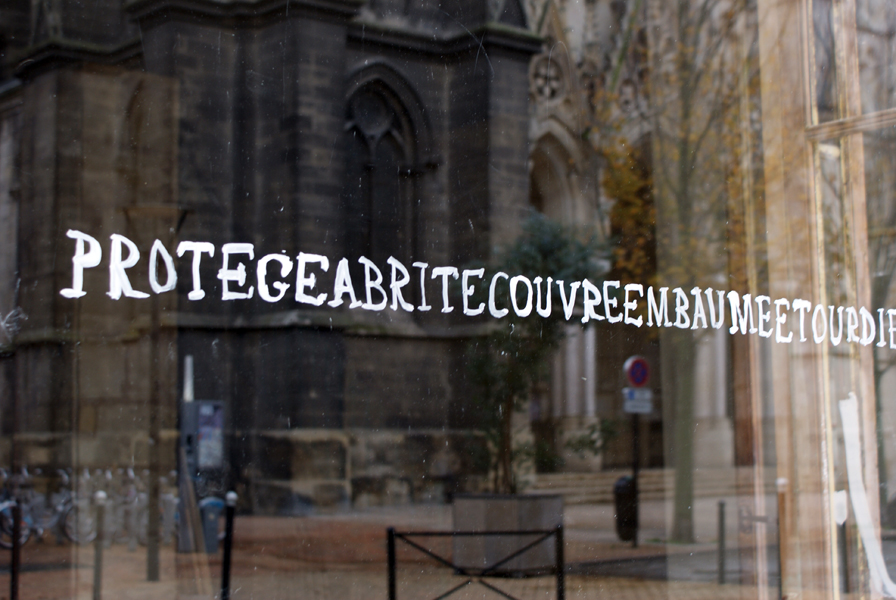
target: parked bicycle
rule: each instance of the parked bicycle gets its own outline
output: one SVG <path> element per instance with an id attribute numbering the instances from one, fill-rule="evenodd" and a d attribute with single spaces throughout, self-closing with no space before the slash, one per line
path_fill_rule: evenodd
<path id="1" fill-rule="evenodd" d="M 47 481 L 38 468 L 33 473 L 26 467 L 13 474 L 0 467 L 0 548 L 11 548 L 13 533 L 13 508 L 17 502 L 21 508 L 20 543 L 24 545 L 30 538 L 41 539 L 45 533 L 53 532 L 59 542 L 66 538 L 74 543 L 84 545 L 95 541 L 98 531 L 95 507 L 92 500 L 96 491 L 103 490 L 107 495 L 108 501 L 104 519 L 104 540 L 105 544 L 126 543 L 134 550 L 138 544 L 145 545 L 148 539 L 149 512 L 148 489 L 149 472 L 145 470 L 138 476 L 132 468 L 84 470 L 76 477 L 68 470 L 57 469 L 55 479 Z M 162 544 L 169 544 L 175 539 L 178 517 L 177 472 L 172 470 L 167 476 L 159 479 L 159 535 Z M 55 489 L 53 493 L 38 493 L 34 479 L 40 479 L 43 487 Z"/>
<path id="2" fill-rule="evenodd" d="M 70 494 L 65 487 L 48 501 L 46 496 L 37 492 L 34 488 L 34 478 L 25 466 L 20 472 L 11 474 L 4 469 L 0 469 L 0 476 L 2 488 L 0 492 L 0 547 L 11 548 L 13 544 L 14 514 L 14 506 L 18 505 L 21 509 L 20 536 L 20 543 L 24 544 L 30 537 L 41 538 L 44 532 L 56 527 L 69 505 Z M 40 477 L 41 472 L 38 468 L 34 473 Z M 64 471 L 60 471 L 64 477 L 68 477 Z"/>

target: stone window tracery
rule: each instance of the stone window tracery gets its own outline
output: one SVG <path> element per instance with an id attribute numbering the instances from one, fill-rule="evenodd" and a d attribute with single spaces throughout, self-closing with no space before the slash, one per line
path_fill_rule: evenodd
<path id="1" fill-rule="evenodd" d="M 346 137 L 346 168 L 342 197 L 346 218 L 346 245 L 347 255 L 353 263 L 362 255 L 382 264 L 390 255 L 402 261 L 410 258 L 410 234 L 413 230 L 412 216 L 408 200 L 409 194 L 408 178 L 413 160 L 413 133 L 401 106 L 384 85 L 370 84 L 358 90 L 348 101 L 345 127 Z"/>
<path id="2" fill-rule="evenodd" d="M 546 56 L 536 58 L 532 65 L 531 78 L 532 90 L 539 101 L 550 101 L 562 98 L 566 93 L 566 83 L 562 67 L 552 57 Z"/>

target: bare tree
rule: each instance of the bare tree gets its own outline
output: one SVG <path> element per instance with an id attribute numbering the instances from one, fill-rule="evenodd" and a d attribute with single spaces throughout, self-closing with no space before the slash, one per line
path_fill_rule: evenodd
<path id="1" fill-rule="evenodd" d="M 745 74 L 742 50 L 745 43 L 742 22 L 748 8 L 747 0 L 649 0 L 646 18 L 649 35 L 649 120 L 651 124 L 653 184 L 657 215 L 658 270 L 662 285 L 690 292 L 693 287 L 718 287 L 726 281 L 728 230 L 727 224 L 728 199 L 732 190 L 731 179 L 749 175 L 740 172 L 742 146 L 738 112 Z M 702 329 L 669 327 L 661 331 L 663 391 L 667 422 L 671 419 L 668 457 L 674 459 L 675 483 L 672 540 L 683 542 L 693 541 L 694 402 L 696 355 Z"/>

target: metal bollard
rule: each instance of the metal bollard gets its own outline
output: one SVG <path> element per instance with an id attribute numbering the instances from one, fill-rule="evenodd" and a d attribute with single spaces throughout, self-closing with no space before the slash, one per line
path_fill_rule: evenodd
<path id="1" fill-rule="evenodd" d="M 388 596 L 389 600 L 396 600 L 397 596 L 396 583 L 396 560 L 395 537 L 395 529 L 391 527 L 387 529 L 387 556 L 388 578 Z"/>
<path id="2" fill-rule="evenodd" d="M 93 594 L 93 600 L 101 600 L 102 593 L 101 589 L 102 577 L 102 561 L 104 538 L 105 507 L 107 496 L 104 491 L 100 490 L 94 494 L 94 502 L 96 506 L 96 522 L 97 534 L 94 545 L 95 549 L 94 571 Z"/>
<path id="3" fill-rule="evenodd" d="M 16 501 L 11 506 L 13 520 L 12 527 L 12 551 L 10 571 L 11 575 L 10 582 L 10 600 L 18 600 L 19 576 L 21 564 L 21 519 L 21 507 Z"/>
<path id="4" fill-rule="evenodd" d="M 840 568 L 841 592 L 845 594 L 849 594 L 849 560 L 847 534 L 847 525 L 845 521 L 844 523 L 838 525 L 838 549 Z"/>
<path id="5" fill-rule="evenodd" d="M 232 551 L 233 533 L 233 525 L 235 512 L 238 496 L 234 491 L 228 491 L 225 497 L 225 532 L 222 562 L 222 567 L 221 600 L 229 600 L 230 594 L 230 582 Z"/>
<path id="6" fill-rule="evenodd" d="M 777 493 L 777 531 L 778 553 L 778 567 L 779 571 L 778 586 L 778 597 L 784 599 L 784 582 L 785 576 L 790 568 L 786 545 L 790 525 L 789 520 L 790 518 L 787 510 L 788 482 L 787 478 L 778 478 L 776 481 Z"/>
<path id="7" fill-rule="evenodd" d="M 565 600 L 565 570 L 564 547 L 564 541 L 563 526 L 559 525 L 556 529 L 555 537 L 556 567 L 556 587 L 556 596 L 557 600 Z"/>
<path id="8" fill-rule="evenodd" d="M 725 584 L 726 556 L 725 524 L 725 501 L 721 499 L 718 503 L 718 582 L 720 585 Z"/>

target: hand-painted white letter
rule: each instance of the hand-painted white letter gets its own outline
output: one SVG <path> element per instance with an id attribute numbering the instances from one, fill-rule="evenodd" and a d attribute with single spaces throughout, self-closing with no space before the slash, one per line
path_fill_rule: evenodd
<path id="1" fill-rule="evenodd" d="M 85 268 L 92 268 L 97 266 L 101 263 L 102 253 L 100 243 L 92 236 L 76 230 L 67 230 L 66 237 L 76 240 L 75 253 L 72 258 L 73 272 L 73 278 L 72 287 L 59 290 L 62 296 L 68 298 L 78 298 L 83 296 L 87 293 L 83 290 L 83 272 Z M 85 241 L 90 249 L 85 253 Z"/>
<path id="2" fill-rule="evenodd" d="M 181 257 L 188 251 L 193 252 L 192 265 L 192 270 L 193 288 L 188 295 L 188 299 L 192 301 L 197 301 L 205 298 L 205 292 L 201 288 L 200 265 L 201 257 L 202 253 L 208 253 L 210 257 L 214 257 L 215 251 L 215 246 L 208 242 L 181 241 L 177 248 L 177 256 Z"/>
<path id="3" fill-rule="evenodd" d="M 172 257 L 160 240 L 156 239 L 151 248 L 149 264 L 149 278 L 150 286 L 154 293 L 159 294 L 173 290 L 176 286 L 177 276 Z M 158 281 L 157 264 L 160 255 L 166 268 L 167 275 L 165 285 L 160 285 Z"/>
<path id="4" fill-rule="evenodd" d="M 393 311 L 397 311 L 399 306 L 404 310 L 408 312 L 413 312 L 414 308 L 412 304 L 405 301 L 402 295 L 401 288 L 410 283 L 410 274 L 404 265 L 394 257 L 390 256 L 387 260 L 387 264 L 391 265 L 391 276 L 390 289 L 392 297 L 391 308 Z M 401 278 L 396 277 L 400 272 Z"/>
<path id="5" fill-rule="evenodd" d="M 533 290 L 531 282 L 526 276 L 518 275 L 510 279 L 510 297 L 512 306 L 517 316 L 525 318 L 531 314 L 533 305 Z M 527 289 L 527 298 L 525 306 L 521 309 L 518 305 L 517 294 L 517 288 L 519 283 L 523 283 Z"/>
<path id="6" fill-rule="evenodd" d="M 389 299 L 382 285 L 383 281 L 383 274 L 375 264 L 365 256 L 363 256 L 357 260 L 364 266 L 364 289 L 366 292 L 367 301 L 360 306 L 365 310 L 372 310 L 379 311 L 384 309 Z M 373 302 L 373 290 L 376 290 L 383 299 L 375 304 Z M 371 272 L 376 277 L 371 277 Z"/>
<path id="7" fill-rule="evenodd" d="M 553 281 L 552 277 L 549 276 L 546 281 L 545 303 L 543 307 L 542 305 L 541 284 L 543 280 L 540 276 L 534 279 L 533 281 L 536 291 L 536 312 L 544 318 L 550 317 L 552 310 L 552 292 L 551 288 Z"/>
<path id="8" fill-rule="evenodd" d="M 624 311 L 624 324 L 632 324 L 637 327 L 641 327 L 643 323 L 643 317 L 639 316 L 636 318 L 630 316 L 630 312 L 636 311 L 638 301 L 635 299 L 630 299 L 629 294 L 636 291 L 639 297 L 644 297 L 644 289 L 642 284 L 629 283 L 624 286 L 624 301 L 623 305 Z"/>
<path id="9" fill-rule="evenodd" d="M 347 293 L 350 299 L 349 309 L 353 309 L 361 306 L 361 302 L 357 299 L 354 291 L 350 273 L 348 261 L 346 258 L 342 258 L 337 265 L 334 286 L 333 299 L 328 302 L 328 306 L 337 307 L 343 304 L 342 296 Z"/>
<path id="10" fill-rule="evenodd" d="M 678 328 L 685 329 L 690 328 L 690 319 L 687 313 L 689 306 L 689 302 L 687 294 L 681 288 L 677 287 L 672 290 L 675 295 L 675 311 L 676 319 L 673 325 Z"/>
<path id="11" fill-rule="evenodd" d="M 770 323 L 771 319 L 771 312 L 770 308 L 771 300 L 769 296 L 763 295 L 758 295 L 755 299 L 757 307 L 757 327 L 760 338 L 761 337 L 767 338 L 772 336 L 773 330 L 771 329 L 765 330 L 763 326 L 764 323 Z"/>
<path id="12" fill-rule="evenodd" d="M 117 300 L 121 297 L 122 293 L 127 297 L 136 298 L 147 298 L 149 294 L 133 290 L 125 270 L 136 265 L 140 258 L 140 254 L 136 244 L 127 238 L 118 234 L 111 234 L 111 245 L 109 269 L 110 277 L 110 289 L 107 293 L 110 298 Z M 122 260 L 122 246 L 127 246 L 129 256 Z"/>
<path id="13" fill-rule="evenodd" d="M 490 283 L 488 303 L 489 313 L 496 318 L 502 318 L 509 313 L 509 309 L 497 309 L 495 299 L 495 294 L 497 281 L 501 278 L 508 279 L 509 277 L 506 273 L 498 272 L 493 275 Z"/>
<path id="14" fill-rule="evenodd" d="M 381 272 L 372 261 L 362 256 L 357 261 L 365 267 L 365 280 L 366 302 L 361 305 L 361 309 L 376 311 L 380 311 L 384 309 L 388 300 L 387 294 L 382 286 L 383 277 Z M 381 301 L 374 304 L 372 300 L 372 293 L 375 289 L 382 297 Z M 373 279 L 370 274 L 376 274 Z"/>
<path id="15" fill-rule="evenodd" d="M 775 329 L 775 339 L 776 343 L 792 343 L 793 333 L 789 332 L 786 337 L 782 333 L 782 327 L 786 322 L 787 316 L 786 312 L 782 312 L 782 307 L 785 307 L 784 310 L 790 310 L 790 304 L 788 300 L 783 298 L 774 300 L 776 317 L 775 320 L 776 324 Z"/>
<path id="16" fill-rule="evenodd" d="M 597 312 L 596 308 L 602 301 L 601 294 L 598 288 L 591 283 L 588 279 L 584 279 L 581 283 L 583 294 L 583 316 L 580 322 L 587 323 L 590 319 L 603 320 L 606 318 Z"/>
<path id="17" fill-rule="evenodd" d="M 574 312 L 577 289 L 581 286 L 581 282 L 575 281 L 570 284 L 570 291 L 569 298 L 567 298 L 563 280 L 558 280 L 557 283 L 559 290 L 564 313 L 565 320 L 569 321 Z"/>
<path id="18" fill-rule="evenodd" d="M 442 294 L 443 306 L 441 310 L 442 313 L 449 313 L 453 311 L 453 307 L 450 305 L 448 283 L 448 276 L 453 277 L 455 280 L 459 278 L 457 267 L 444 266 L 442 267 L 437 267 L 433 269 L 431 278 L 435 279 L 441 276 L 442 280 Z"/>
<path id="19" fill-rule="evenodd" d="M 288 276 L 293 267 L 293 262 L 291 258 L 281 254 L 268 254 L 258 261 L 256 268 L 256 279 L 260 298 L 265 301 L 272 303 L 280 301 L 284 296 L 290 285 L 284 282 L 278 281 L 273 282 L 272 285 L 279 292 L 276 296 L 272 295 L 266 281 L 268 264 L 272 261 L 280 262 L 280 277 L 284 278 Z"/>
<path id="20" fill-rule="evenodd" d="M 421 262 L 412 262 L 412 267 L 420 269 L 420 305 L 417 306 L 417 310 L 423 312 L 431 310 L 432 306 L 426 303 L 425 284 L 425 273 L 429 263 Z"/>
<path id="21" fill-rule="evenodd" d="M 793 299 L 792 306 L 793 310 L 799 314 L 799 321 L 800 341 L 804 342 L 808 340 L 805 334 L 805 316 L 812 307 L 811 302 L 801 299 Z"/>
<path id="22" fill-rule="evenodd" d="M 617 289 L 621 286 L 619 281 L 605 281 L 603 283 L 603 292 L 604 312 L 607 320 L 611 323 L 617 323 L 623 321 L 623 315 L 612 315 L 610 311 L 611 308 L 616 308 L 618 302 L 616 297 L 609 290 L 609 288 L 613 287 Z"/>
<path id="23" fill-rule="evenodd" d="M 462 273 L 462 289 L 463 311 L 464 315 L 471 316 L 475 316 L 483 313 L 485 309 L 485 302 L 481 303 L 476 309 L 469 308 L 469 300 L 474 292 L 474 286 L 468 282 L 470 277 L 483 278 L 485 271 L 483 267 L 478 269 L 465 269 Z"/>
<path id="24" fill-rule="evenodd" d="M 229 283 L 234 282 L 241 287 L 245 285 L 247 277 L 245 264 L 239 262 L 236 269 L 229 268 L 229 258 L 231 254 L 247 254 L 250 260 L 254 259 L 254 245 L 250 243 L 227 243 L 222 246 L 222 267 L 219 271 L 217 277 L 222 283 L 222 300 L 252 299 L 254 292 L 254 286 L 250 286 L 247 292 L 235 292 L 229 290 Z"/>
<path id="25" fill-rule="evenodd" d="M 305 293 L 306 288 L 309 290 L 314 290 L 316 283 L 316 277 L 313 273 L 306 276 L 307 264 L 314 263 L 320 264 L 321 271 L 327 272 L 329 268 L 329 260 L 326 256 L 315 254 L 300 252 L 297 258 L 297 271 L 296 294 L 295 298 L 297 302 L 309 304 L 315 306 L 321 306 L 326 299 L 327 293 L 322 293 L 315 296 L 311 296 Z"/>

